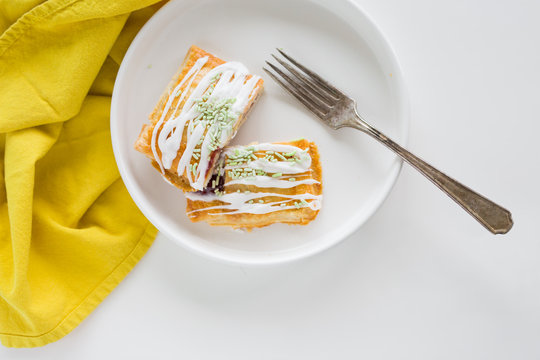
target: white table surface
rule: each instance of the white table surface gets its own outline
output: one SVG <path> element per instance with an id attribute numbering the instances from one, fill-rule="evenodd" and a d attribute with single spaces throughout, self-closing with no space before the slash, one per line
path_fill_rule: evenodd
<path id="1" fill-rule="evenodd" d="M 536 0 L 408 0 L 357 0 L 386 33 L 402 64 L 413 104 L 409 149 L 513 211 L 514 229 L 506 236 L 492 236 L 435 187 L 406 165 L 391 193 L 380 209 L 361 229 L 339 245 L 319 255 L 297 263 L 268 268 L 249 268 L 219 264 L 190 253 L 161 235 L 144 258 L 110 296 L 72 333 L 55 343 L 36 349 L 10 349 L 0 346 L 0 359 L 216 359 L 540 359 L 540 237 L 538 229 L 540 210 L 540 110 L 540 2 Z"/>

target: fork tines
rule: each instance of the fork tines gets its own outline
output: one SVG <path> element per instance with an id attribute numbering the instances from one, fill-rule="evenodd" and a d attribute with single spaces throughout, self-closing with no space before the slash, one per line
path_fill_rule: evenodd
<path id="1" fill-rule="evenodd" d="M 345 96 L 344 94 L 318 75 L 318 74 L 299 63 L 279 48 L 276 50 L 281 54 L 284 60 L 272 54 L 272 57 L 285 69 L 283 70 L 270 62 L 266 61 L 268 65 L 273 71 L 266 68 L 262 69 L 287 91 L 296 98 L 318 117 L 323 118 L 337 102 Z"/>

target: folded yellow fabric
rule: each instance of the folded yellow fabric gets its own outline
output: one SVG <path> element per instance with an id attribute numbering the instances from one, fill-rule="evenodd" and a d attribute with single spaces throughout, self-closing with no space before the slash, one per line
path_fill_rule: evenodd
<path id="1" fill-rule="evenodd" d="M 67 334 L 89 314 L 127 274 L 152 244 L 156 231 L 136 208 L 120 179 L 112 153 L 109 128 L 109 108 L 114 79 L 124 52 L 140 27 L 160 7 L 156 0 L 28 0 L 22 1 L 0 0 L 0 145 L 0 340 L 5 346 L 20 347 L 41 346 L 56 340 Z"/>

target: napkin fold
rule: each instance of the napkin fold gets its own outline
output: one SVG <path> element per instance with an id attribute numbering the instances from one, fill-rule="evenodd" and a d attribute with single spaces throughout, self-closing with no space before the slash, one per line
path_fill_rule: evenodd
<path id="1" fill-rule="evenodd" d="M 113 157 L 109 126 L 110 101 L 115 77 L 123 56 L 132 39 L 143 24 L 159 7 L 156 0 L 28 0 L 22 1 L 0 0 L 0 340 L 7 347 L 36 347 L 58 340 L 76 327 L 114 288 L 127 274 L 144 254 L 157 233 L 135 206 L 121 180 Z"/>

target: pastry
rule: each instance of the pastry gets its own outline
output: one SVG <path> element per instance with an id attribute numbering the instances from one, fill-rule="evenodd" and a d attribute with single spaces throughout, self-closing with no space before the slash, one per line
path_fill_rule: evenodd
<path id="1" fill-rule="evenodd" d="M 149 157 L 155 168 L 159 170 L 166 180 L 184 191 L 195 191 L 204 189 L 213 173 L 216 162 L 222 149 L 235 135 L 237 130 L 245 119 L 248 112 L 263 90 L 263 80 L 258 76 L 249 74 L 245 66 L 238 62 L 226 62 L 193 45 L 189 50 L 182 65 L 163 94 L 150 116 L 150 124 L 144 125 L 135 144 L 135 149 Z"/>
<path id="2" fill-rule="evenodd" d="M 263 143 L 244 146 L 235 146 L 226 148 L 219 159 L 208 187 L 203 191 L 187 193 L 187 214 L 192 222 L 205 221 L 211 225 L 250 229 L 256 227 L 263 227 L 274 223 L 307 224 L 317 216 L 322 203 L 322 171 L 317 146 L 313 143 L 302 139 L 286 143 Z"/>

